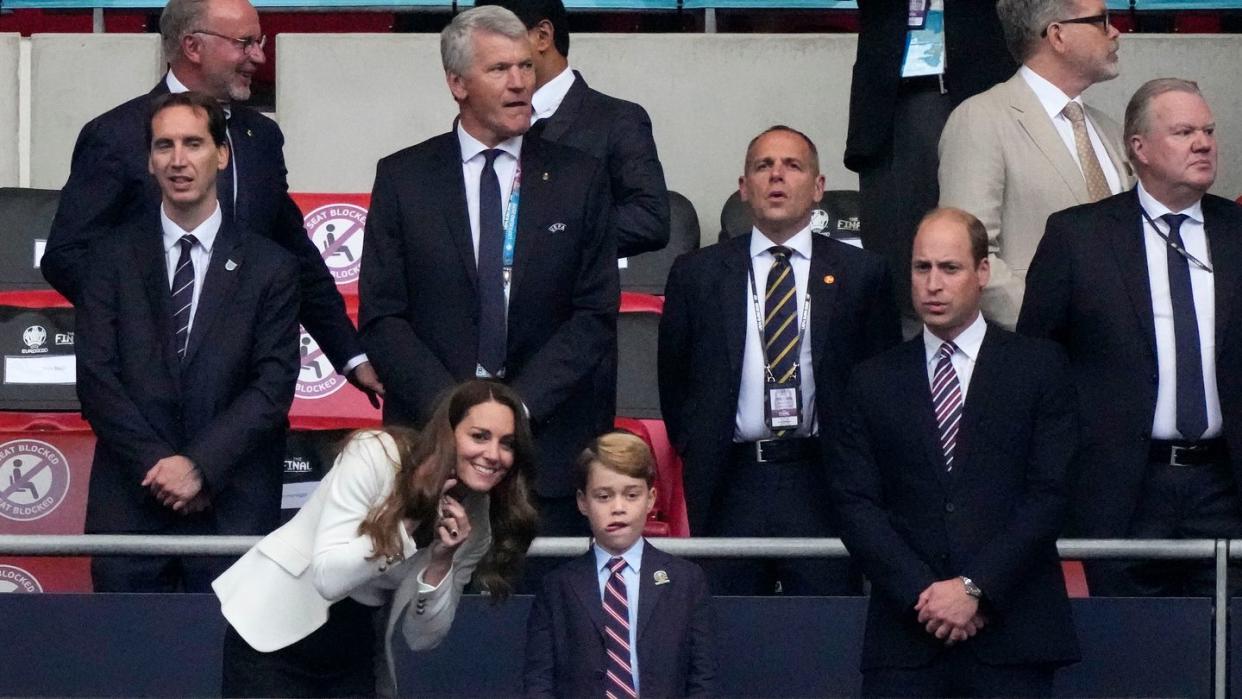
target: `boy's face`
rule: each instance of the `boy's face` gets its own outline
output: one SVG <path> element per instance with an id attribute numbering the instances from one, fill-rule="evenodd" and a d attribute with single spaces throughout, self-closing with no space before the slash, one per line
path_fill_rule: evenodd
<path id="1" fill-rule="evenodd" d="M 596 462 L 590 466 L 586 491 L 577 491 L 577 501 L 580 512 L 587 517 L 595 540 L 604 550 L 614 555 L 619 555 L 632 546 L 642 534 L 645 521 L 655 502 L 655 488 L 647 485 L 644 480 L 623 475 Z"/>

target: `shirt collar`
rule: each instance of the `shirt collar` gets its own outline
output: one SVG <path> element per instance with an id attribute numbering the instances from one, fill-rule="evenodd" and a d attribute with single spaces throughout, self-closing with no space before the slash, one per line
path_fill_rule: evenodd
<path id="1" fill-rule="evenodd" d="M 466 131 L 459 122 L 456 128 L 463 163 L 468 162 L 489 148 Z M 520 158 L 522 136 L 520 135 L 499 143 L 496 147 L 511 156 L 516 160 Z"/>
<path id="2" fill-rule="evenodd" d="M 644 544 L 644 538 L 640 536 L 633 545 L 621 554 L 628 566 L 637 573 L 640 571 L 641 562 Z M 602 571 L 613 557 L 613 554 L 606 551 L 597 544 L 593 544 L 592 548 L 594 552 L 597 571 Z"/>
<path id="3" fill-rule="evenodd" d="M 813 246 L 811 229 L 809 224 L 784 243 L 783 245 L 806 259 L 810 260 Z M 753 227 L 750 246 L 750 255 L 752 259 L 777 244 L 773 242 L 756 227 Z"/>
<path id="4" fill-rule="evenodd" d="M 1189 207 L 1177 212 L 1171 210 L 1152 196 L 1145 188 L 1140 179 L 1137 186 L 1137 194 L 1140 205 L 1151 219 L 1158 220 L 1166 214 L 1173 213 L 1186 215 L 1192 220 L 1202 224 L 1204 221 L 1202 209 L 1202 199 L 1198 200 Z"/>
<path id="5" fill-rule="evenodd" d="M 1036 96 L 1049 117 L 1053 119 L 1060 115 L 1068 103 L 1072 101 L 1084 106 L 1080 96 L 1071 99 L 1058 87 L 1024 64 L 1019 71 Z"/>
<path id="6" fill-rule="evenodd" d="M 972 363 L 976 361 L 986 332 L 986 322 L 980 312 L 974 322 L 959 334 L 953 341 L 959 351 Z M 944 341 L 933 333 L 925 324 L 922 333 L 928 365 L 938 360 L 939 350 Z"/>
<path id="7" fill-rule="evenodd" d="M 166 74 L 165 83 L 170 93 L 176 94 L 189 91 L 189 88 L 178 79 L 170 67 Z M 225 115 L 226 119 L 231 119 L 231 105 L 228 103 L 220 103 Z"/>
<path id="8" fill-rule="evenodd" d="M 536 120 L 550 117 L 554 114 L 575 81 L 576 77 L 572 69 L 567 66 L 561 73 L 534 92 L 531 100 L 532 106 L 532 123 Z"/>
<path id="9" fill-rule="evenodd" d="M 219 202 L 211 215 L 192 231 L 185 231 L 167 215 L 162 204 L 160 208 L 160 215 L 163 243 L 167 254 L 177 245 L 183 236 L 189 234 L 194 235 L 206 253 L 210 254 L 215 240 L 223 220 Z"/>

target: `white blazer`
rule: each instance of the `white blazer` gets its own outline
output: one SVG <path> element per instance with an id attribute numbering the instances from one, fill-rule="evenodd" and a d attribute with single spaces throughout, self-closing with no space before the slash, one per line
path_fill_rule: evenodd
<path id="1" fill-rule="evenodd" d="M 471 537 L 457 549 L 449 575 L 434 589 L 419 580 L 430 559 L 429 549 L 418 550 L 403 526 L 401 530 L 405 559 L 390 566 L 382 558 L 374 559 L 370 537 L 358 534 L 358 527 L 372 507 L 389 494 L 398 468 L 396 445 L 390 436 L 380 431 L 366 431 L 353 435 L 315 492 L 293 519 L 264 538 L 212 583 L 224 616 L 243 639 L 256 651 L 269 652 L 284 648 L 310 635 L 326 622 L 330 605 L 348 595 L 370 606 L 381 606 L 392 591 L 392 602 L 384 637 L 384 652 L 392 682 L 393 667 L 390 640 L 399 619 L 406 642 L 413 651 L 435 648 L 450 629 L 462 591 L 491 543 L 488 496 L 475 494 L 464 503 L 471 521 Z"/>

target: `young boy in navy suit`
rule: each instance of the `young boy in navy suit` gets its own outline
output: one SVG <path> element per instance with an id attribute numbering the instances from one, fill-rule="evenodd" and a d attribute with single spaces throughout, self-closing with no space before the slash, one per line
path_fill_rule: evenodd
<path id="1" fill-rule="evenodd" d="M 578 458 L 577 505 L 590 524 L 594 540 L 589 552 L 555 569 L 543 579 L 529 618 L 523 691 L 529 697 L 611 697 L 619 699 L 638 697 L 708 696 L 714 693 L 715 659 L 710 598 L 704 573 L 697 565 L 658 550 L 642 537 L 643 527 L 655 500 L 653 456 L 644 441 L 629 433 L 615 432 L 598 437 Z"/>

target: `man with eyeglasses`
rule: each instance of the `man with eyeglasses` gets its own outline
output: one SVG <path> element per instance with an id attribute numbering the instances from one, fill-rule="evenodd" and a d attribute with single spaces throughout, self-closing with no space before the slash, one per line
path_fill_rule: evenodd
<path id="1" fill-rule="evenodd" d="M 271 239 L 298 258 L 300 294 L 299 320 L 337 369 L 373 399 L 384 390 L 362 349 L 334 281 L 319 252 L 304 230 L 302 214 L 289 195 L 283 153 L 283 135 L 274 121 L 238 103 L 250 98 L 252 76 L 266 60 L 258 13 L 247 0 L 170 0 L 160 17 L 162 43 L 169 70 L 151 92 L 124 103 L 86 124 L 80 132 L 42 262 L 42 272 L 52 286 L 76 304 L 91 266 L 88 249 L 93 241 L 158 209 L 160 198 L 158 186 L 147 170 L 144 128 L 152 102 L 161 94 L 194 90 L 220 100 L 229 116 L 227 133 L 231 155 L 229 166 L 219 174 L 218 193 L 223 215 L 244 224 L 248 231 Z"/>
<path id="2" fill-rule="evenodd" d="M 1217 160 L 1214 116 L 1194 82 L 1165 78 L 1146 82 L 1132 97 L 1125 113 L 1125 141 L 1140 184 L 1132 191 L 1052 215 L 1028 274 L 1028 290 L 1018 326 L 1019 332 L 1054 339 L 1067 347 L 1083 420 L 1083 442 L 1075 469 L 1080 475 L 1073 497 L 1071 535 L 1095 538 L 1242 538 L 1242 505 L 1237 486 L 1242 480 L 1242 321 L 1242 313 L 1236 307 L 1242 296 L 1242 206 L 1206 193 L 1215 180 Z M 1208 561 L 1090 562 L 1086 570 L 1092 595 L 1211 595 L 1214 589 L 1213 565 Z M 1231 587 L 1237 592 L 1238 571 L 1231 572 Z"/>
<path id="3" fill-rule="evenodd" d="M 1010 51 L 1022 65 L 1012 78 L 962 103 L 952 112 L 941 136 L 939 173 L 940 205 L 964 209 L 979 218 L 988 228 L 991 280 L 983 296 L 983 315 L 1005 328 L 1013 328 L 1021 306 L 1027 268 L 1042 235 L 1047 217 L 1055 211 L 1103 199 L 1130 188 L 1132 182 L 1116 122 L 1083 102 L 1082 93 L 1093 84 L 1115 78 L 1118 73 L 1118 31 L 1110 25 L 1104 0 L 999 0 L 997 9 Z"/>

